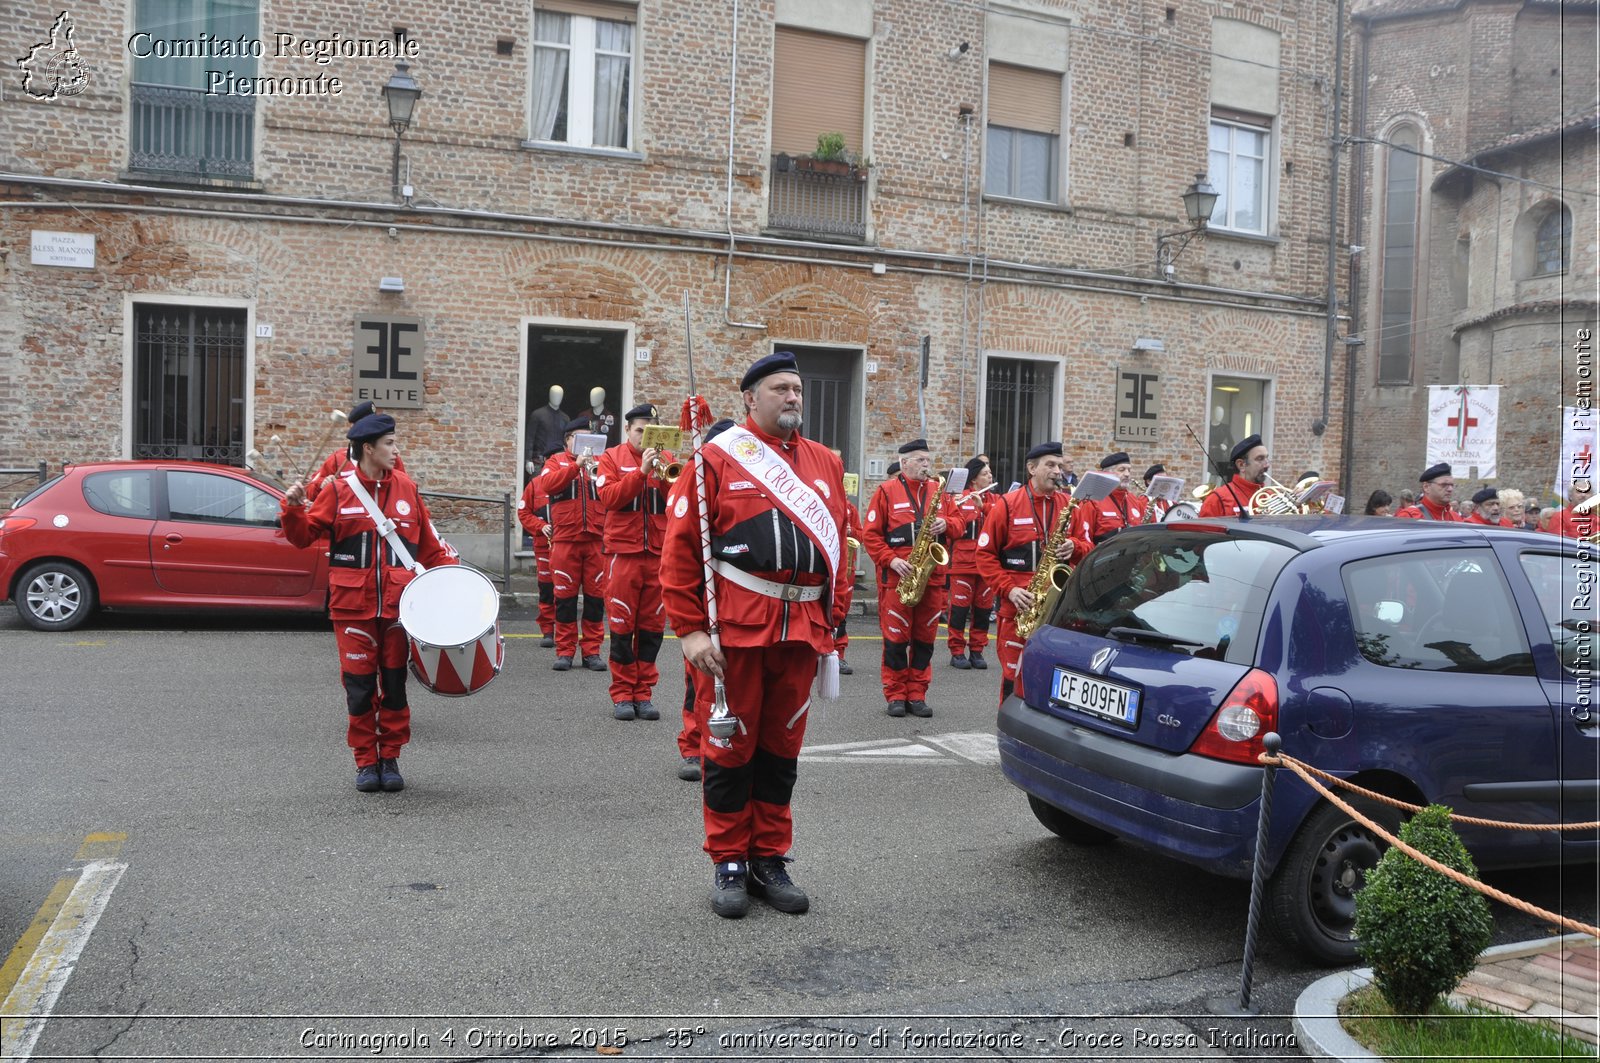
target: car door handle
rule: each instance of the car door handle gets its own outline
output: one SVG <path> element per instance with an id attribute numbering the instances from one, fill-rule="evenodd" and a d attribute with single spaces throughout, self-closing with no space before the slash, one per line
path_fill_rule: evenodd
<path id="1" fill-rule="evenodd" d="M 1595 715 L 1588 706 L 1579 704 L 1569 707 L 1569 716 L 1582 728 L 1593 728 L 1600 724 Z"/>
<path id="2" fill-rule="evenodd" d="M 179 544 L 184 541 L 184 537 L 180 534 L 176 533 L 170 533 L 165 536 L 166 542 L 169 546 Z"/>

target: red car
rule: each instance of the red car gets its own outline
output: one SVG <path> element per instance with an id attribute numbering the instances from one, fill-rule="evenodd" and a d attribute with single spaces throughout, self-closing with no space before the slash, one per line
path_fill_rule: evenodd
<path id="1" fill-rule="evenodd" d="M 233 467 L 198 462 L 145 460 L 75 464 L 22 498 L 0 522 L 0 589 L 31 628 L 64 632 L 81 626 L 98 607 L 153 609 L 323 611 L 326 600 L 328 560 L 324 547 L 300 549 L 288 543 L 277 523 L 282 492 Z"/>

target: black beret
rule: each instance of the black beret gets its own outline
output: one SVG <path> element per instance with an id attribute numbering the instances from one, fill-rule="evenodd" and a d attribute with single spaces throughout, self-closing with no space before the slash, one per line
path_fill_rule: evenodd
<path id="1" fill-rule="evenodd" d="M 1301 473 L 1296 482 L 1302 481 L 1307 479 L 1311 479 L 1320 481 L 1321 477 L 1320 472 L 1313 470 L 1309 470 Z"/>
<path id="2" fill-rule="evenodd" d="M 759 359 L 751 365 L 741 379 L 739 387 L 741 392 L 750 389 L 761 379 L 769 375 L 781 372 L 799 373 L 796 357 L 791 351 L 776 351 Z"/>
<path id="3" fill-rule="evenodd" d="M 926 440 L 919 438 L 907 442 L 903 444 L 897 449 L 897 453 L 904 455 L 929 449 Z"/>
<path id="4" fill-rule="evenodd" d="M 563 430 L 563 435 L 575 432 L 586 432 L 591 430 L 592 422 L 588 416 L 582 416 L 573 419 L 567 423 Z"/>
<path id="5" fill-rule="evenodd" d="M 1480 505 L 1490 501 L 1497 500 L 1498 494 L 1497 489 L 1493 487 L 1484 487 L 1471 496 L 1471 501 L 1475 504 Z"/>
<path id="6" fill-rule="evenodd" d="M 1426 483 L 1444 476 L 1452 476 L 1451 465 L 1441 462 L 1430 467 L 1423 471 L 1419 478 L 1419 482 Z"/>
<path id="7" fill-rule="evenodd" d="M 704 442 L 708 442 L 723 432 L 735 426 L 736 422 L 731 419 L 724 418 L 716 422 L 707 429 L 704 438 Z"/>
<path id="8" fill-rule="evenodd" d="M 1156 463 L 1147 468 L 1143 474 L 1143 481 L 1147 484 L 1157 475 L 1163 474 L 1165 470 L 1164 464 Z"/>
<path id="9" fill-rule="evenodd" d="M 370 413 L 350 425 L 346 434 L 348 439 L 358 441 L 376 439 L 395 431 L 396 423 L 393 417 L 387 414 Z"/>
<path id="10" fill-rule="evenodd" d="M 900 463 L 896 461 L 889 465 L 886 471 L 886 475 L 891 477 L 897 475 L 901 469 Z"/>
<path id="11" fill-rule="evenodd" d="M 965 467 L 969 476 L 969 480 L 978 476 L 988 463 L 983 459 L 978 457 L 974 457 L 966 462 Z"/>
<path id="12" fill-rule="evenodd" d="M 1252 434 L 1236 444 L 1230 452 L 1230 462 L 1235 462 L 1247 456 L 1252 449 L 1264 445 L 1260 434 Z"/>
<path id="13" fill-rule="evenodd" d="M 365 400 L 352 407 L 347 416 L 348 423 L 353 424 L 378 411 L 371 400 Z"/>
<path id="14" fill-rule="evenodd" d="M 654 406 L 648 403 L 642 403 L 628 410 L 624 418 L 625 422 L 641 418 L 646 419 L 654 419 L 657 415 L 656 410 Z"/>
<path id="15" fill-rule="evenodd" d="M 1056 441 L 1037 444 L 1027 452 L 1025 460 L 1032 461 L 1045 456 L 1063 456 L 1062 442 Z"/>
<path id="16" fill-rule="evenodd" d="M 1128 464 L 1131 460 L 1129 455 L 1125 452 L 1116 452 L 1106 456 L 1100 461 L 1099 468 L 1102 470 L 1108 469 L 1121 464 Z"/>

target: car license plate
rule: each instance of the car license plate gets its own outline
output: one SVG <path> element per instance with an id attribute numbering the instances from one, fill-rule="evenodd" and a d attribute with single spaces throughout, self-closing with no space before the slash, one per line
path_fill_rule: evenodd
<path id="1" fill-rule="evenodd" d="M 1130 727 L 1138 727 L 1140 691 L 1101 679 L 1076 673 L 1057 667 L 1054 672 L 1053 701 L 1075 711 L 1111 720 Z"/>

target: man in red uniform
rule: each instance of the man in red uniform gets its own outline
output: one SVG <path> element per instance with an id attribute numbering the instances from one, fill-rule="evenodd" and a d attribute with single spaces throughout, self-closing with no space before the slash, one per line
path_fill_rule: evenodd
<path id="1" fill-rule="evenodd" d="M 926 697 L 939 620 L 945 605 L 944 569 L 935 567 L 920 601 L 909 606 L 901 601 L 896 590 L 901 579 L 913 571 L 908 559 L 936 490 L 932 472 L 932 459 L 924 439 L 909 441 L 898 448 L 901 472 L 878 486 L 869 503 L 860 539 L 879 572 L 879 618 L 883 642 L 881 674 L 887 716 L 932 716 Z M 930 528 L 941 546 L 965 529 L 951 495 L 942 493 Z"/>
<path id="2" fill-rule="evenodd" d="M 590 420 L 581 416 L 567 423 L 564 435 L 566 450 L 550 456 L 538 479 L 538 490 L 549 498 L 551 514 L 551 561 L 555 595 L 556 660 L 552 668 L 561 672 L 572 669 L 574 655 L 579 649 L 578 598 L 581 592 L 584 600 L 581 645 L 583 666 L 594 671 L 608 670 L 599 652 L 604 620 L 604 598 L 601 535 L 604 512 L 597 497 L 591 469 L 599 456 L 578 456 L 573 453 L 576 433 L 589 431 Z"/>
<path id="3" fill-rule="evenodd" d="M 426 567 L 457 563 L 454 551 L 438 539 L 427 509 L 414 482 L 396 467 L 395 422 L 388 414 L 368 414 L 348 428 L 352 469 L 336 479 L 308 508 L 306 484 L 293 483 L 282 504 L 280 521 L 287 540 L 301 549 L 326 538 L 330 543 L 329 603 L 347 706 L 347 741 L 357 765 L 356 788 L 360 792 L 399 791 L 405 787 L 396 760 L 410 738 L 410 712 L 405 688 L 409 646 L 398 616 L 401 593 L 414 576 L 379 532 L 362 498 L 346 478 L 353 477 L 388 521 L 412 558 Z"/>
<path id="4" fill-rule="evenodd" d="M 802 386 L 794 354 L 784 351 L 766 356 L 749 367 L 740 384 L 748 419 L 701 448 L 705 494 L 698 493 L 694 470 L 685 470 L 672 491 L 662 563 L 663 597 L 686 660 L 697 668 L 696 713 L 702 735 L 705 850 L 715 863 L 711 905 L 720 917 L 738 918 L 747 912 L 751 892 L 783 912 L 806 912 L 810 899 L 787 875 L 785 855 L 792 844 L 791 797 L 818 658 L 832 649 L 833 631 L 843 614 L 849 576 L 843 562 L 843 469 L 825 447 L 800 435 Z M 721 650 L 710 633 L 701 538 L 700 497 L 705 499 Z M 738 724 L 723 746 L 707 730 L 717 675 L 725 680 L 727 704 Z"/>
<path id="5" fill-rule="evenodd" d="M 314 502 L 318 493 L 339 473 L 353 464 L 350 457 L 350 448 L 342 447 L 330 453 L 306 483 L 307 501 Z M 372 401 L 364 401 L 355 405 L 349 412 L 346 418 L 347 424 L 354 425 L 364 418 L 380 412 Z M 405 472 L 404 462 L 397 449 L 394 467 L 396 471 Z"/>
<path id="6" fill-rule="evenodd" d="M 956 501 L 957 512 L 963 522 L 963 530 L 951 549 L 949 602 L 947 646 L 951 654 L 951 665 L 958 669 L 988 669 L 983 653 L 989 641 L 989 625 L 995 597 L 993 586 L 981 578 L 976 567 L 977 538 L 981 532 L 988 509 L 998 498 L 989 488 L 995 481 L 987 460 L 980 456 L 967 461 L 968 480 L 964 494 Z"/>
<path id="7" fill-rule="evenodd" d="M 554 647 L 554 585 L 550 559 L 552 527 L 550 523 L 550 501 L 538 488 L 540 478 L 536 475 L 529 480 L 519 501 L 517 516 L 520 524 L 530 533 L 535 561 L 538 594 L 537 621 L 541 634 L 540 647 Z"/>
<path id="8" fill-rule="evenodd" d="M 657 468 L 673 462 L 672 454 L 641 446 L 645 427 L 656 420 L 656 407 L 645 403 L 628 410 L 624 419 L 624 442 L 601 453 L 595 481 L 600 503 L 605 509 L 602 549 L 607 556 L 606 573 L 607 616 L 610 632 L 610 695 L 616 720 L 658 720 L 661 716 L 653 704 L 653 690 L 659 677 L 656 660 L 663 639 L 665 616 L 661 600 L 659 557 L 666 526 L 666 502 L 668 486 Z"/>
<path id="9" fill-rule="evenodd" d="M 680 765 L 677 773 L 679 778 L 685 781 L 700 781 L 702 777 L 701 758 L 702 737 L 696 715 L 696 677 L 702 675 L 686 658 L 684 662 L 685 680 L 685 693 L 682 706 L 682 722 L 677 740 L 680 757 Z M 707 443 L 736 424 L 732 419 L 721 419 L 705 431 L 702 444 Z M 685 461 L 685 473 L 693 471 Z"/>
<path id="10" fill-rule="evenodd" d="M 1454 483 L 1450 464 L 1438 463 L 1425 470 L 1420 477 L 1421 493 L 1416 505 L 1403 508 L 1394 514 L 1397 518 L 1430 520 L 1450 522 L 1461 522 L 1465 520 L 1457 513 L 1453 505 Z"/>
<path id="11" fill-rule="evenodd" d="M 1114 536 L 1127 527 L 1134 527 L 1144 523 L 1148 500 L 1127 490 L 1131 479 L 1130 457 L 1125 451 L 1106 455 L 1099 464 L 1100 470 L 1118 478 L 1119 486 L 1105 498 L 1097 502 L 1087 502 L 1075 508 L 1073 520 L 1073 538 L 1096 545 Z"/>
<path id="12" fill-rule="evenodd" d="M 1575 508 L 1593 497 L 1592 482 L 1589 478 L 1574 478 L 1571 482 L 1565 505 L 1554 512 L 1550 519 L 1548 530 L 1554 534 L 1576 539 L 1584 539 L 1593 536 L 1596 531 L 1595 509 L 1590 509 L 1580 513 L 1575 512 Z"/>
<path id="13" fill-rule="evenodd" d="M 1500 505 L 1497 488 L 1492 487 L 1484 487 L 1472 495 L 1473 511 L 1463 522 L 1471 524 L 1494 526 L 1503 526 L 1500 516 Z"/>
<path id="14" fill-rule="evenodd" d="M 1202 504 L 1199 513 L 1199 517 L 1240 516 L 1246 512 L 1250 503 L 1265 481 L 1270 469 L 1269 455 L 1259 434 L 1252 434 L 1234 446 L 1230 452 L 1230 460 L 1234 473 L 1230 480 L 1209 493 Z"/>
<path id="15" fill-rule="evenodd" d="M 979 575 L 995 588 L 998 604 L 998 654 L 1002 668 L 1001 701 L 1023 690 L 1018 667 L 1025 643 L 1016 630 L 1017 610 L 1030 607 L 1035 600 L 1027 588 L 1040 564 L 1040 549 L 1048 540 L 1071 503 L 1070 492 L 1059 488 L 1065 471 L 1060 441 L 1038 444 L 1027 453 L 1026 466 L 1030 479 L 991 506 L 978 539 L 976 558 Z M 1068 564 L 1088 553 L 1091 544 L 1068 535 L 1056 556 Z"/>

